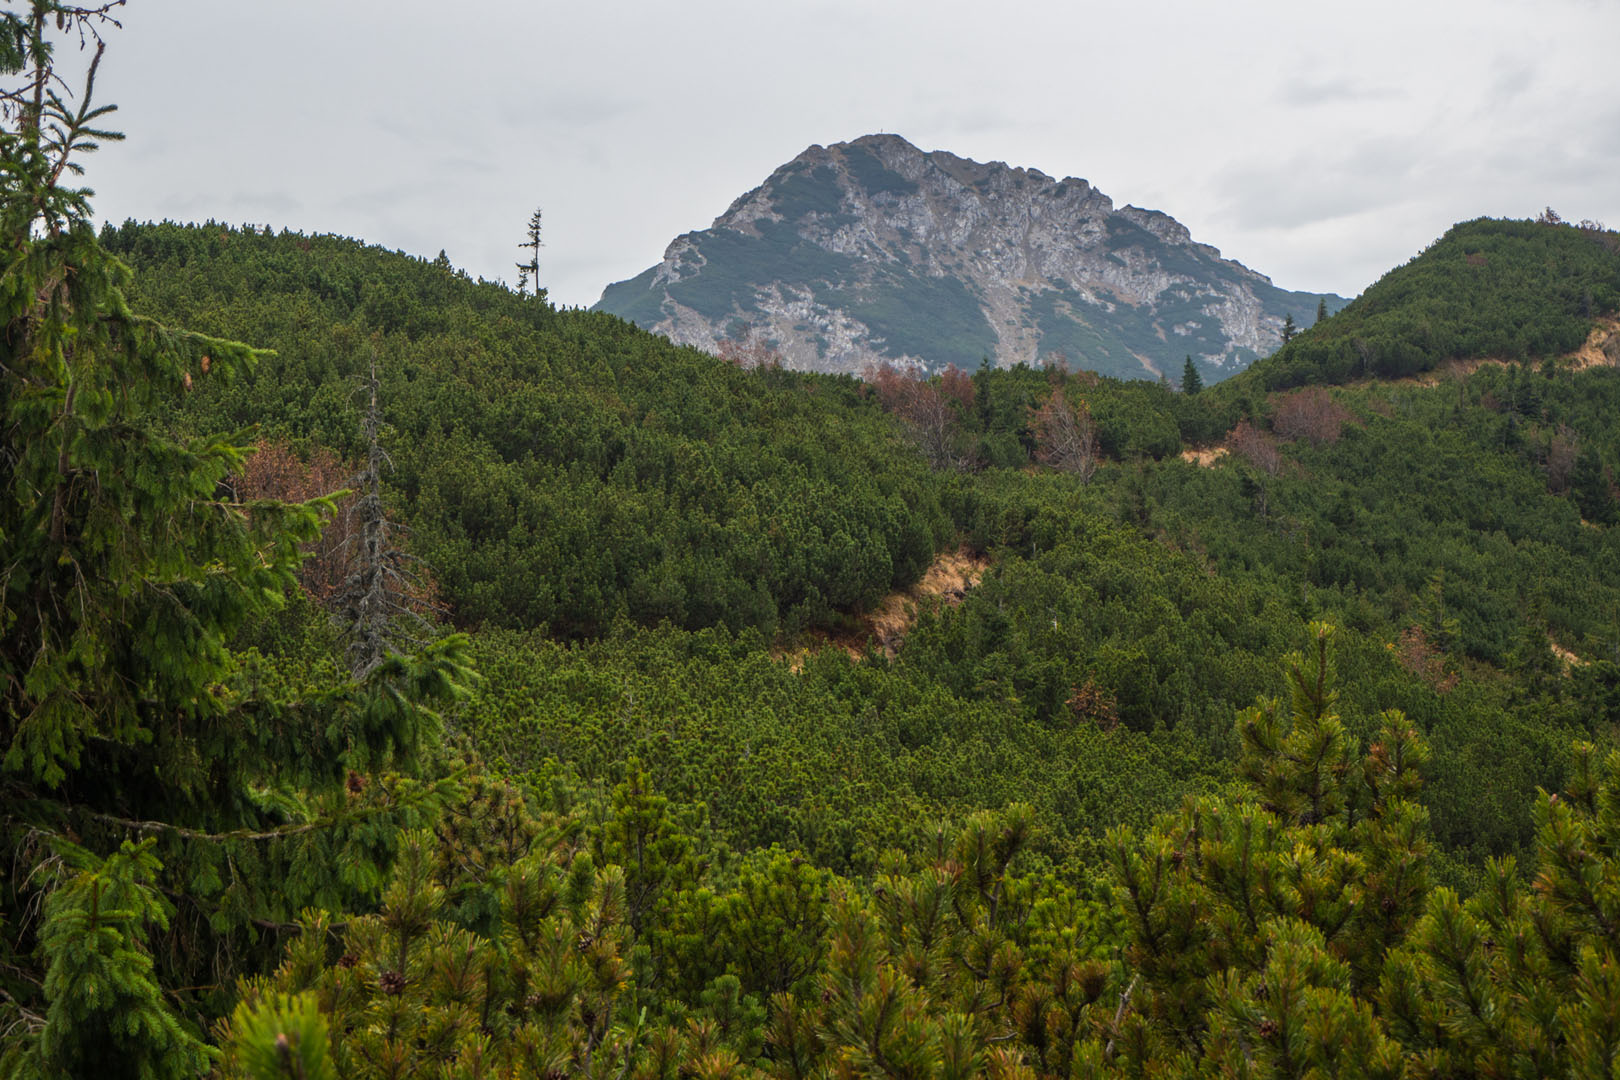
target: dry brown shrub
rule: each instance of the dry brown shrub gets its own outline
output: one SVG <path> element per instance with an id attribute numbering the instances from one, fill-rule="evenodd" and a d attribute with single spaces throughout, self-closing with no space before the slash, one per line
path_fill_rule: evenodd
<path id="1" fill-rule="evenodd" d="M 1395 655 L 1398 662 L 1409 671 L 1421 679 L 1437 692 L 1446 694 L 1458 684 L 1459 677 L 1455 671 L 1448 671 L 1444 654 L 1429 642 L 1421 626 L 1411 625 L 1404 631 L 1398 644 L 1394 646 Z"/>
<path id="2" fill-rule="evenodd" d="M 972 407 L 975 389 L 971 377 L 953 365 L 934 381 L 919 372 L 905 371 L 885 363 L 868 369 L 863 373 L 884 410 L 894 415 L 904 423 L 933 468 L 963 468 L 971 464 L 971 456 L 962 445 L 960 416 Z"/>
<path id="3" fill-rule="evenodd" d="M 1338 441 L 1345 423 L 1352 418 L 1352 414 L 1323 387 L 1307 387 L 1282 396 L 1278 399 L 1271 426 L 1278 436 L 1289 441 L 1305 438 L 1315 446 L 1330 445 Z"/>
<path id="4" fill-rule="evenodd" d="M 1111 731 L 1119 725 L 1116 695 L 1099 688 L 1093 677 L 1089 676 L 1083 686 L 1071 687 L 1071 695 L 1065 702 L 1077 720 L 1093 722 L 1100 730 Z"/>
<path id="5" fill-rule="evenodd" d="M 284 442 L 261 439 L 255 443 L 255 452 L 248 457 L 241 475 L 233 479 L 238 499 L 245 503 L 260 500 L 302 502 L 352 487 L 360 467 L 344 463 L 333 451 L 319 447 L 303 457 Z M 333 608 L 347 581 L 353 549 L 358 539 L 352 512 L 358 497 L 351 493 L 336 501 L 336 512 L 316 540 L 303 546 L 305 557 L 299 571 L 299 585 L 322 607 Z M 409 601 L 425 610 L 439 610 L 437 587 L 430 575 L 417 570 L 418 580 L 408 588 Z"/>
<path id="6" fill-rule="evenodd" d="M 259 439 L 235 485 L 241 501 L 270 500 L 301 502 L 346 489 L 358 468 L 346 465 L 330 449 L 317 448 L 304 459 L 285 443 Z M 348 523 L 355 496 L 350 493 L 337 502 L 337 512 L 316 540 L 303 546 L 305 557 L 299 572 L 300 585 L 318 602 L 325 605 L 333 601 L 347 577 L 347 555 L 351 539 Z"/>
<path id="7" fill-rule="evenodd" d="M 1036 444 L 1036 457 L 1041 463 L 1078 475 L 1083 482 L 1089 481 L 1096 469 L 1098 452 L 1096 430 L 1087 402 L 1082 398 L 1071 405 L 1067 400 L 1062 388 L 1058 386 L 1039 408 L 1032 410 L 1031 425 Z"/>
<path id="8" fill-rule="evenodd" d="M 976 389 L 970 375 L 952 364 L 941 374 L 939 383 L 940 389 L 946 399 L 957 404 L 961 409 L 966 410 L 972 408 Z"/>
<path id="9" fill-rule="evenodd" d="M 726 339 L 721 342 L 716 354 L 719 358 L 744 370 L 779 368 L 783 367 L 783 359 L 780 353 L 763 342 L 755 340 L 743 342 Z"/>
<path id="10" fill-rule="evenodd" d="M 1241 420 L 1228 436 L 1224 444 L 1229 453 L 1244 460 L 1268 476 L 1277 476 L 1281 470 L 1283 459 L 1276 440 L 1272 435 L 1253 426 L 1246 420 Z"/>

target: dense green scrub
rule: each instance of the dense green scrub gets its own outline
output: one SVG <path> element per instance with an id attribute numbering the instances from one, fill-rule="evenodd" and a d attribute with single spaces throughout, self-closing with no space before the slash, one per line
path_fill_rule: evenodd
<path id="1" fill-rule="evenodd" d="M 835 610 L 859 606 L 914 580 L 950 531 L 926 473 L 852 380 L 810 379 L 780 370 L 750 374 L 646 334 L 613 317 L 563 310 L 429 263 L 330 237 L 275 236 L 215 226 L 128 226 L 103 233 L 105 244 L 140 269 L 132 300 L 158 317 L 258 342 L 277 353 L 237 382 L 199 379 L 180 419 L 190 429 L 226 431 L 257 424 L 261 435 L 327 447 L 352 459 L 360 450 L 357 380 L 377 358 L 400 513 L 461 625 L 546 626 L 560 637 L 595 635 L 623 616 L 643 623 L 788 629 L 825 624 Z"/>
<path id="2" fill-rule="evenodd" d="M 645 1080 L 934 1077 L 1607 1075 L 1620 1049 L 1617 866 L 1620 702 L 1620 587 L 1616 587 L 1620 375 L 1495 365 L 1441 383 L 1268 393 L 1295 378 L 1334 381 L 1339 361 L 1287 360 L 1201 394 L 1028 368 L 858 382 L 739 367 L 422 262 L 330 238 L 163 225 L 94 231 L 68 158 L 102 135 L 88 82 L 72 108 L 53 90 L 49 44 L 106 14 L 34 0 L 30 17 L 0 11 L 0 70 L 33 78 L 0 135 L 0 324 L 0 843 L 0 1073 L 10 1076 L 321 1078 L 560 1076 Z M 1614 305 L 1605 234 L 1546 225 L 1465 225 L 1304 341 L 1346 330 L 1367 364 L 1564 350 Z M 926 604 L 895 654 L 816 647 L 955 544 L 991 557 L 984 579 L 951 604 Z M 379 440 L 395 460 L 387 505 L 243 496 L 259 460 L 299 483 L 297 460 L 377 459 Z M 345 644 L 407 640 L 375 632 L 378 610 L 428 609 L 436 598 L 461 627 L 355 664 Z M 382 510 L 401 518 L 437 584 L 408 591 Z M 351 400 L 374 363 L 380 370 L 382 431 Z M 307 550 L 337 562 L 322 591 L 297 575 Z M 1195 467 L 1177 452 L 1219 441 L 1230 453 Z M 372 545 L 321 547 L 321 525 Z"/>
<path id="3" fill-rule="evenodd" d="M 664 791 L 707 806 L 717 829 L 737 847 L 793 845 L 840 872 L 868 871 L 890 835 L 918 835 L 923 822 L 1025 800 L 1053 821 L 1039 849 L 1056 866 L 1090 859 L 1102 827 L 1140 821 L 1224 772 L 1233 751 L 1230 715 L 1257 695 L 1305 619 L 1335 619 L 1358 711 L 1402 707 L 1434 743 L 1429 801 L 1444 849 L 1467 861 L 1529 844 L 1528 796 L 1558 780 L 1569 736 L 1609 724 L 1619 607 L 1610 477 L 1617 462 L 1620 381 L 1611 373 L 1492 367 L 1434 388 L 1370 386 L 1338 395 L 1334 422 L 1289 440 L 1290 397 L 1265 394 L 1263 370 L 1194 396 L 1159 386 L 1024 368 L 977 371 L 942 413 L 971 472 L 930 472 L 874 396 L 848 379 L 742 369 L 664 343 L 609 317 L 557 310 L 428 263 L 334 239 L 201 227 L 127 225 L 104 238 L 139 267 L 143 302 L 218 332 L 270 343 L 280 351 L 252 376 L 221 387 L 200 379 L 175 419 L 197 429 L 260 422 L 262 432 L 354 456 L 359 438 L 353 379 L 374 348 L 380 358 L 398 509 L 458 623 L 488 628 L 477 640 L 489 681 L 459 721 L 482 751 L 522 772 L 555 757 L 594 781 L 616 781 L 633 753 Z M 924 614 L 895 660 L 815 657 L 798 672 L 771 658 L 771 646 L 813 626 L 846 627 L 888 589 L 913 580 L 938 548 L 959 542 L 992 555 L 995 567 L 960 606 Z M 1101 467 L 1092 481 L 1032 467 L 1040 436 L 1032 418 L 1057 387 L 1088 406 Z M 1271 443 L 1271 459 L 1239 451 L 1204 469 L 1179 460 L 1182 446 L 1214 442 L 1241 420 Z M 1595 662 L 1561 675 L 1548 640 Z M 1423 258 L 1445 261 L 1449 239 Z"/>
<path id="4" fill-rule="evenodd" d="M 376 354 L 392 459 L 391 502 L 455 622 L 471 629 L 468 678 L 412 771 L 437 778 L 400 811 L 398 782 L 351 771 L 348 783 L 389 810 L 352 824 L 338 816 L 307 841 L 165 840 L 164 858 L 203 874 L 186 892 L 202 917 L 225 898 L 267 937 L 225 933 L 232 975 L 258 969 L 294 933 L 293 912 L 252 884 L 272 866 L 298 866 L 296 895 L 402 927 L 438 917 L 471 948 L 521 913 L 525 888 L 555 897 L 595 976 L 554 954 L 511 953 L 571 985 L 577 1022 L 545 1030 L 576 1064 L 613 1040 L 622 1061 L 637 1057 L 628 1017 L 717 1024 L 738 1061 L 757 1061 L 767 1044 L 765 994 L 804 992 L 844 963 L 835 895 L 922 895 L 941 867 L 983 867 L 953 941 L 1007 940 L 1025 953 L 1025 992 L 1063 979 L 1031 956 L 1099 964 L 1129 939 L 1114 902 L 1134 871 L 1109 828 L 1140 835 L 1189 796 L 1227 797 L 1248 737 L 1232 717 L 1277 690 L 1277 666 L 1310 619 L 1332 620 L 1342 738 L 1373 748 L 1392 708 L 1424 743 L 1426 784 L 1410 793 L 1436 846 L 1424 859 L 1436 880 L 1474 889 L 1493 855 L 1534 855 L 1533 793 L 1567 783 L 1576 738 L 1610 739 L 1620 699 L 1614 528 L 1620 382 L 1613 371 L 1490 366 L 1432 387 L 1371 384 L 1316 398 L 1266 392 L 1263 372 L 1202 393 L 1024 368 L 957 377 L 933 417 L 961 470 L 929 470 L 916 413 L 850 380 L 739 368 L 659 341 L 607 317 L 560 310 L 426 263 L 343 241 L 205 227 L 127 226 L 103 237 L 140 270 L 130 294 L 164 316 L 277 347 L 230 381 L 201 361 L 158 421 L 185 433 L 257 424 L 259 436 L 303 454 L 361 455 L 357 380 Z M 258 614 L 235 636 L 230 670 L 279 700 L 343 684 L 330 614 L 296 591 L 278 614 Z M 925 604 L 896 654 L 853 659 L 809 631 L 858 629 L 862 612 L 956 544 L 990 555 L 991 569 L 957 604 Z M 1094 434 L 1095 474 L 1046 468 L 1049 405 L 1060 389 Z M 378 979 L 427 946 L 409 936 L 347 942 Z M 324 878 L 310 861 L 338 849 L 365 853 L 345 879 Z M 992 911 L 1003 888 L 1028 898 L 1017 930 Z M 1224 439 L 1232 452 L 1200 468 L 1177 455 Z M 330 959 L 291 954 L 288 990 Z M 230 994 L 215 983 L 185 1005 L 200 1018 Z M 302 830 L 296 802 L 263 813 Z M 1118 998 L 1125 967 L 1094 969 Z M 221 1037 L 250 1045 L 251 1014 Z M 419 961 L 444 971 L 446 936 Z M 903 387 L 914 407 L 940 382 Z M 540 1015 L 513 998 L 521 1032 Z M 249 985 L 249 1005 L 277 1007 Z"/>

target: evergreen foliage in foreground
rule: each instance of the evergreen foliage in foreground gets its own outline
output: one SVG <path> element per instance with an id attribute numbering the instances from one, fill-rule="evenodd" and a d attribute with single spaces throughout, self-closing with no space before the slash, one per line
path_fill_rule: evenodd
<path id="1" fill-rule="evenodd" d="M 266 683 L 226 646 L 245 618 L 280 601 L 328 503 L 238 505 L 219 484 L 248 453 L 243 436 L 172 437 L 152 421 L 157 405 L 202 380 L 227 380 L 259 359 L 245 346 L 170 329 L 133 314 L 123 298 L 130 271 L 98 244 L 83 191 L 68 187 L 72 154 L 87 149 L 106 110 L 91 107 L 95 66 L 73 110 L 56 96 L 48 31 L 97 30 L 97 14 L 39 1 L 26 17 L 4 12 L 0 63 L 27 81 L 11 98 L 16 124 L 0 135 L 0 251 L 0 462 L 0 833 L 8 873 L 0 877 L 0 1072 L 24 1076 L 198 1076 L 212 1056 L 202 1028 L 233 972 L 250 970 L 302 904 L 367 902 L 397 827 L 435 801 L 433 785 L 383 774 L 404 768 L 422 776 L 439 720 L 428 705 L 451 698 L 462 675 L 462 640 L 448 639 L 416 658 L 393 657 L 361 685 L 341 679 L 295 694 Z"/>
<path id="2" fill-rule="evenodd" d="M 1620 961 L 1612 933 L 1620 754 L 1601 764 L 1591 746 L 1578 747 L 1570 789 L 1537 801 L 1539 877 L 1527 887 L 1510 861 L 1491 864 L 1485 886 L 1470 901 L 1428 883 L 1428 817 L 1417 803 L 1428 747 L 1401 712 L 1384 712 L 1363 744 L 1339 714 L 1332 627 L 1314 624 L 1305 650 L 1287 658 L 1285 699 L 1264 699 L 1238 717 L 1241 789 L 1226 797 L 1193 799 L 1147 832 L 1113 831 L 1107 881 L 1091 899 L 1019 869 L 1020 854 L 1040 824 L 1025 806 L 980 816 L 909 855 L 894 851 L 868 884 L 830 877 L 778 851 L 731 866 L 633 777 L 598 811 L 574 805 L 558 787 L 528 826 L 529 853 L 508 865 L 474 857 L 467 837 L 410 836 L 379 914 L 343 922 L 311 911 L 275 974 L 242 984 L 242 1004 L 221 1032 L 227 1077 L 297 1076 L 275 1056 L 356 1078 L 395 1076 L 877 1077 L 1602 1076 L 1620 1048 Z M 448 897 L 471 888 L 499 896 L 499 915 L 480 928 L 458 921 Z"/>

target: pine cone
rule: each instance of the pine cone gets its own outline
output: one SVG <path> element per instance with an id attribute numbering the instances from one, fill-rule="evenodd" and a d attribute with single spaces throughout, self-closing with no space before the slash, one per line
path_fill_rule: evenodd
<path id="1" fill-rule="evenodd" d="M 404 991 L 406 980 L 404 975 L 395 971 L 389 970 L 383 972 L 379 978 L 380 989 L 389 996 L 396 996 Z"/>

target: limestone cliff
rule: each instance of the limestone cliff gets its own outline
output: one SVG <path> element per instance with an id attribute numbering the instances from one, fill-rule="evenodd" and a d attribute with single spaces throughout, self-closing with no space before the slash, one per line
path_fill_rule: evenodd
<path id="1" fill-rule="evenodd" d="M 1279 346 L 1285 315 L 1302 327 L 1312 324 L 1320 298 L 1336 311 L 1343 298 L 1280 290 L 1269 279 L 1192 240 L 1186 228 L 1165 213 L 1121 206 L 1082 180 L 920 150 L 896 135 L 876 135 L 826 147 L 812 146 L 733 204 L 709 229 L 676 238 L 660 263 L 631 280 L 608 286 L 598 306 L 675 340 L 714 351 L 727 339 L 770 344 L 796 369 L 855 372 L 878 360 L 927 367 L 1056 362 L 1126 377 L 1179 377 L 1185 355 L 1193 355 L 1207 379 L 1222 379 Z"/>

